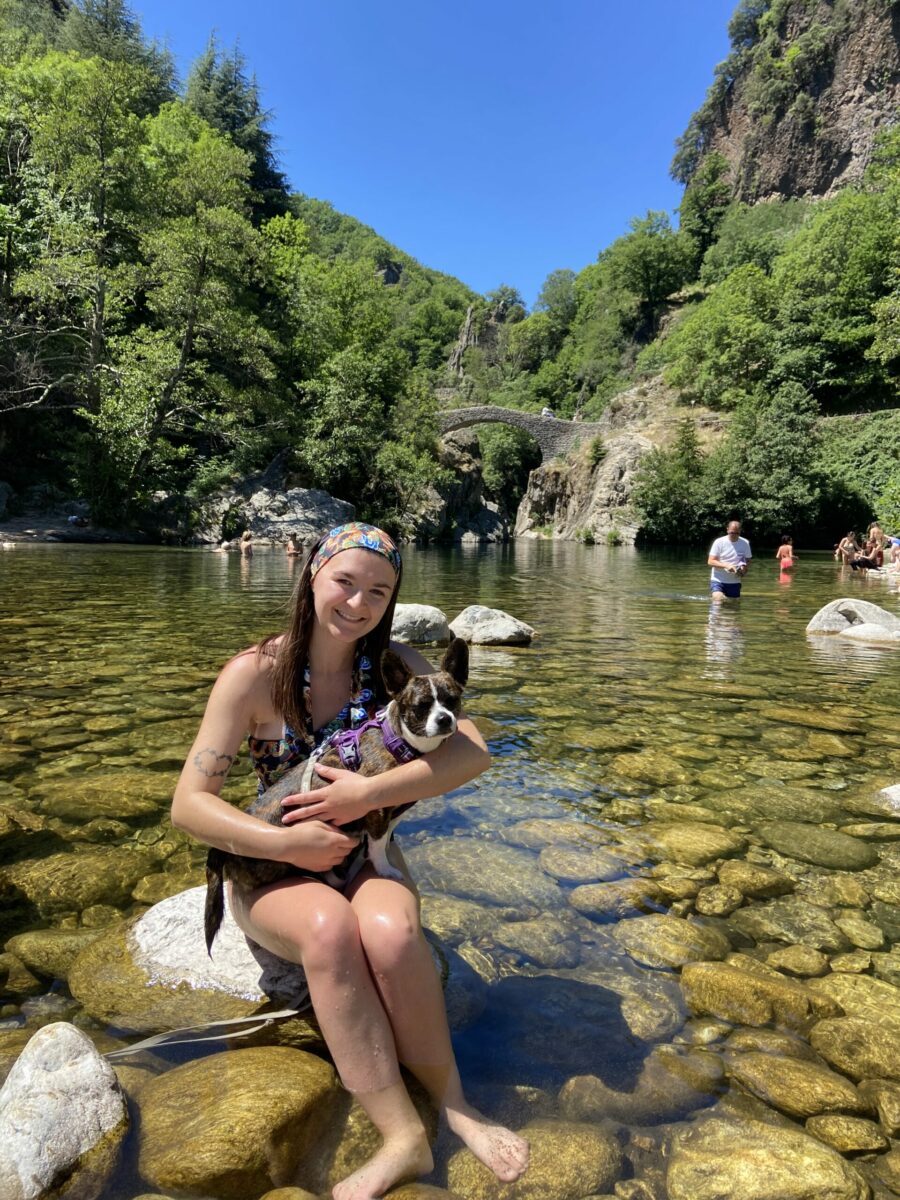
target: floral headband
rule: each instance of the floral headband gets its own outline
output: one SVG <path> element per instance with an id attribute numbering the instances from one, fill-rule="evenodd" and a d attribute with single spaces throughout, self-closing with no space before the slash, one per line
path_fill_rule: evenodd
<path id="1" fill-rule="evenodd" d="M 358 522 L 352 522 L 334 528 L 330 530 L 314 555 L 310 570 L 310 579 L 314 578 L 323 565 L 340 552 L 351 549 L 365 549 L 381 555 L 389 561 L 395 572 L 399 574 L 401 563 L 401 556 L 395 543 L 385 532 L 374 526 Z"/>

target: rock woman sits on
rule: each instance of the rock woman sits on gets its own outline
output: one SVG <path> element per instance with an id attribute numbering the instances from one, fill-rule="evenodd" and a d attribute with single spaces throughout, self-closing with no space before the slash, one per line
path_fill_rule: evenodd
<path id="1" fill-rule="evenodd" d="M 262 786 L 267 786 L 337 728 L 358 726 L 386 699 L 379 660 L 388 643 L 401 573 L 400 554 L 389 536 L 374 527 L 355 523 L 334 529 L 311 548 L 294 593 L 289 629 L 236 656 L 220 672 L 176 790 L 172 810 L 172 823 L 208 845 L 241 854 L 289 863 L 306 872 L 246 893 L 230 888 L 230 902 L 236 922 L 251 939 L 304 969 L 315 1014 L 344 1086 L 354 1095 L 382 1135 L 383 1147 L 359 1170 L 334 1188 L 334 1200 L 373 1200 L 401 1181 L 426 1174 L 434 1165 L 424 1127 L 400 1077 L 400 1062 L 423 1083 L 450 1128 L 503 1181 L 515 1181 L 527 1167 L 528 1145 L 514 1133 L 490 1122 L 466 1103 L 453 1053 L 439 979 L 421 928 L 417 894 L 396 846 L 390 857 L 406 876 L 404 882 L 378 877 L 367 864 L 341 891 L 314 877 L 339 864 L 358 843 L 339 828 L 371 810 L 426 799 L 463 785 L 486 769 L 490 755 L 474 724 L 463 716 L 456 733 L 435 751 L 378 776 L 364 777 L 342 769 L 318 768 L 328 786 L 288 798 L 282 827 L 272 826 L 230 806 L 218 794 L 245 735 Z M 416 673 L 434 670 L 416 650 L 394 642 L 392 647 Z"/>

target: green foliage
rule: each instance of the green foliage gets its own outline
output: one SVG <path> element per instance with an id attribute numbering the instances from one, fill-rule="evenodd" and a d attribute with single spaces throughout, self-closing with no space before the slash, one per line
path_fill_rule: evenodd
<path id="1" fill-rule="evenodd" d="M 594 468 L 606 457 L 606 447 L 601 436 L 597 434 L 591 441 L 588 447 L 587 458 L 591 467 Z"/>
<path id="2" fill-rule="evenodd" d="M 829 510 L 834 506 L 833 499 L 844 506 L 855 498 L 855 508 L 866 520 L 870 519 L 877 506 L 878 497 L 889 489 L 897 471 L 900 442 L 900 410 L 830 417 L 820 423 L 820 441 L 815 464 L 824 477 Z M 856 515 L 846 526 L 862 522 Z"/>
<path id="3" fill-rule="evenodd" d="M 245 59 L 236 46 L 229 54 L 220 53 L 214 35 L 204 52 L 193 66 L 187 81 L 184 102 L 211 126 L 228 136 L 236 146 L 247 153 L 251 166 L 249 180 L 259 216 L 266 216 L 286 211 L 287 203 L 286 177 L 278 170 L 275 160 L 272 135 L 267 126 L 268 117 L 261 107 L 256 79 L 247 77 Z"/>
<path id="4" fill-rule="evenodd" d="M 876 513 L 883 528 L 890 530 L 892 535 L 900 537 L 900 470 L 896 470 L 876 500 Z"/>
<path id="5" fill-rule="evenodd" d="M 757 536 L 773 536 L 787 529 L 813 524 L 818 516 L 822 487 L 816 464 L 818 406 L 806 390 L 796 382 L 783 385 L 769 398 L 744 401 L 737 410 L 726 438 L 711 456 L 706 469 L 704 483 L 715 506 L 721 512 L 740 511 Z"/>
<path id="6" fill-rule="evenodd" d="M 791 199 L 750 205 L 736 202 L 728 207 L 717 230 L 717 237 L 704 256 L 700 273 L 701 280 L 706 284 L 719 283 L 740 266 L 752 263 L 769 274 L 775 259 L 785 248 L 791 237 L 807 218 L 811 207 L 807 201 Z"/>
<path id="7" fill-rule="evenodd" d="M 606 545 L 609 547 L 617 547 L 622 545 L 624 540 L 622 534 L 616 527 L 612 527 L 607 531 L 605 539 Z"/>
<path id="8" fill-rule="evenodd" d="M 694 541 L 705 536 L 710 521 L 704 479 L 706 458 L 700 449 L 694 422 L 686 417 L 679 426 L 674 443 L 670 449 L 654 448 L 642 461 L 632 499 L 642 516 L 643 535 L 650 541 L 678 543 Z"/>
<path id="9" fill-rule="evenodd" d="M 707 250 L 717 239 L 719 228 L 726 213 L 731 199 L 730 169 L 726 159 L 720 154 L 716 152 L 707 155 L 692 177 L 686 189 L 679 208 L 680 220 L 680 230 L 693 242 L 693 259 L 695 267 L 699 264 Z"/>
<path id="10" fill-rule="evenodd" d="M 679 323 L 661 350 L 669 364 L 665 373 L 668 381 L 691 396 L 713 407 L 733 408 L 742 400 L 753 395 L 772 369 L 772 322 L 776 310 L 777 293 L 771 281 L 757 266 L 750 264 L 737 269 L 701 304 Z"/>
<path id="11" fill-rule="evenodd" d="M 655 319 L 666 298 L 683 285 L 689 277 L 693 249 L 685 235 L 672 229 L 667 214 L 649 211 L 646 217 L 632 220 L 630 233 L 614 242 L 599 258 L 611 285 L 634 296 L 643 312 L 651 321 Z"/>
<path id="12" fill-rule="evenodd" d="M 487 498 L 497 502 L 509 513 L 514 513 L 526 489 L 529 475 L 541 462 L 540 451 L 533 439 L 525 432 L 506 425 L 485 425 L 479 432 L 485 492 Z"/>

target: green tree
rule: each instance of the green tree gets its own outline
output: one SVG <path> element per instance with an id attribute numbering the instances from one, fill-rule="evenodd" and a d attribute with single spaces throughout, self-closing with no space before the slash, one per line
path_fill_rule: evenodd
<path id="1" fill-rule="evenodd" d="M 776 312 L 777 292 L 771 280 L 757 267 L 751 264 L 737 269 L 700 305 L 683 318 L 661 349 L 668 363 L 665 373 L 667 380 L 687 394 L 713 407 L 731 408 L 754 393 L 767 378 L 773 366 L 773 324 Z"/>
<path id="2" fill-rule="evenodd" d="M 787 247 L 791 238 L 809 216 L 811 205 L 802 199 L 777 200 L 753 205 L 736 203 L 729 206 L 719 226 L 716 240 L 708 249 L 703 260 L 700 277 L 705 284 L 719 283 L 740 266 L 752 263 L 768 274 L 772 269 L 775 260 Z"/>
<path id="3" fill-rule="evenodd" d="M 670 449 L 654 448 L 643 458 L 638 472 L 633 500 L 642 517 L 642 531 L 647 540 L 679 544 L 704 538 L 710 525 L 703 482 L 705 457 L 700 448 L 693 419 L 685 418 L 679 424 L 674 443 Z"/>
<path id="4" fill-rule="evenodd" d="M 757 534 L 771 536 L 814 523 L 818 515 L 823 486 L 816 466 L 818 405 L 809 392 L 796 382 L 782 385 L 771 397 L 760 397 L 742 402 L 736 412 L 725 440 L 710 459 L 707 470 L 707 487 L 722 511 L 742 511 Z"/>
<path id="5" fill-rule="evenodd" d="M 660 212 L 648 212 L 647 217 L 632 219 L 630 233 L 616 240 L 600 257 L 605 277 L 613 287 L 631 294 L 637 299 L 641 316 L 649 334 L 655 332 L 656 322 L 667 297 L 682 286 L 689 276 L 693 249 L 685 235 L 672 229 L 668 216 Z"/>
<path id="6" fill-rule="evenodd" d="M 142 34 L 139 20 L 125 0 L 74 0 L 56 40 L 59 50 L 72 51 L 85 58 L 95 58 L 110 63 L 122 63 L 144 71 L 145 89 L 137 99 L 136 110 L 142 114 L 156 110 L 161 103 L 174 98 L 176 81 L 174 62 L 169 50 L 154 43 L 148 45 Z"/>
<path id="7" fill-rule="evenodd" d="M 276 164 L 272 134 L 268 128 L 269 115 L 261 107 L 256 77 L 248 77 L 244 58 L 237 46 L 228 54 L 221 53 L 213 35 L 204 52 L 193 65 L 186 84 L 185 103 L 213 127 L 228 135 L 237 146 L 248 154 L 251 165 L 250 184 L 255 194 L 255 210 L 260 217 L 286 212 L 287 207 L 287 185 L 285 177 Z"/>
<path id="8" fill-rule="evenodd" d="M 693 247 L 692 271 L 696 272 L 705 253 L 716 240 L 718 232 L 731 200 L 730 166 L 724 156 L 716 151 L 707 155 L 693 175 L 686 189 L 679 208 L 681 232 L 691 239 Z"/>

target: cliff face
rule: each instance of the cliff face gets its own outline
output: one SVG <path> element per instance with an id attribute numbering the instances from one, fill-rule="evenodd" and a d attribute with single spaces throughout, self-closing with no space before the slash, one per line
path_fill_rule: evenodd
<path id="1" fill-rule="evenodd" d="M 640 531 L 639 519 L 632 506 L 632 495 L 641 459 L 655 446 L 668 447 L 674 439 L 680 422 L 689 414 L 696 426 L 700 444 L 706 449 L 722 437 L 728 419 L 699 405 L 688 408 L 678 404 L 677 394 L 658 377 L 616 396 L 596 423 L 602 428 L 602 457 L 592 453 L 590 442 L 568 458 L 548 460 L 530 474 L 527 491 L 519 506 L 514 532 L 516 537 L 550 536 L 568 541 L 589 537 L 601 542 L 614 531 L 620 541 L 631 545 Z"/>
<path id="2" fill-rule="evenodd" d="M 673 174 L 686 183 L 707 154 L 718 152 L 729 162 L 735 198 L 748 202 L 779 196 L 823 197 L 860 179 L 870 160 L 877 130 L 897 122 L 900 108 L 900 4 L 894 0 L 769 0 L 768 4 L 743 0 L 730 26 L 734 52 L 719 68 L 705 104 L 692 118 L 673 165 Z"/>

